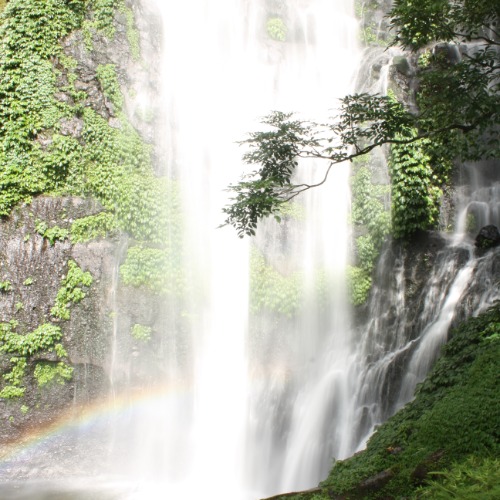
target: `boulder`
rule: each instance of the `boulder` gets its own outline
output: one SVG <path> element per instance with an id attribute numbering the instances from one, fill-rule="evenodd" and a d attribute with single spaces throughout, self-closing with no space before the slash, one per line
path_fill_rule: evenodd
<path id="1" fill-rule="evenodd" d="M 497 227 L 493 225 L 489 225 L 482 227 L 475 239 L 475 245 L 478 249 L 485 250 L 500 245 L 500 233 Z"/>

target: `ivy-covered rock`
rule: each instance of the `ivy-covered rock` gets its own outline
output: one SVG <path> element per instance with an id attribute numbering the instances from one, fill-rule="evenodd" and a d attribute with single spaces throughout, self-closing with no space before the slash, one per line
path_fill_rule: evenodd
<path id="1" fill-rule="evenodd" d="M 167 255 L 178 242 L 179 224 L 175 217 L 178 200 L 171 185 L 154 174 L 160 170 L 152 159 L 160 156 L 148 142 L 154 141 L 155 119 L 138 93 L 149 88 L 148 94 L 153 95 L 158 81 L 157 65 L 141 65 L 141 50 L 147 51 L 149 60 L 154 60 L 158 51 L 157 28 L 137 30 L 132 9 L 143 10 L 140 23 L 149 23 L 153 17 L 139 1 L 101 0 L 94 2 L 55 0 L 9 0 L 0 20 L 0 213 L 0 361 L 0 443 L 18 439 L 28 428 L 49 422 L 67 408 L 102 397 L 108 390 L 112 340 L 127 363 L 126 376 L 141 376 L 141 361 L 136 340 L 129 334 L 133 325 L 141 325 L 142 333 L 159 330 L 165 319 L 159 312 L 159 297 L 116 281 L 131 236 Z M 146 348 L 156 350 L 159 340 L 151 340 Z M 167 222 L 173 221 L 167 237 Z"/>

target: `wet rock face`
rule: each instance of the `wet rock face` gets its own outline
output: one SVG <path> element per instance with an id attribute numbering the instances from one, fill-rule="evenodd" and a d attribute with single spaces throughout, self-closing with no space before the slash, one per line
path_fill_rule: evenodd
<path id="1" fill-rule="evenodd" d="M 41 220 L 51 227 L 57 224 L 60 228 L 68 228 L 74 219 L 97 212 L 101 209 L 94 201 L 77 198 L 59 198 L 39 197 L 30 205 L 17 207 L 11 216 L 0 222 L 0 281 L 11 283 L 9 289 L 0 293 L 0 322 L 4 323 L 14 320 L 18 323 L 16 332 L 22 335 L 31 332 L 41 325 L 49 322 L 60 327 L 63 334 L 62 343 L 68 354 L 68 364 L 74 368 L 73 378 L 63 383 L 55 381 L 41 387 L 33 376 L 33 369 L 39 361 L 55 363 L 59 360 L 53 351 L 42 350 L 27 358 L 27 367 L 22 381 L 26 390 L 23 398 L 0 399 L 0 442 L 14 440 L 26 429 L 38 426 L 53 419 L 75 401 L 75 391 L 79 393 L 82 400 L 96 397 L 106 390 L 107 382 L 106 369 L 108 363 L 109 339 L 109 325 L 106 319 L 109 314 L 110 306 L 106 299 L 115 265 L 114 256 L 114 242 L 106 241 L 72 245 L 68 239 L 56 240 L 52 244 L 37 231 L 37 225 Z M 91 271 L 93 282 L 82 302 L 70 307 L 71 316 L 68 322 L 50 316 L 62 280 L 68 270 L 67 263 L 72 259 L 85 271 Z M 9 370 L 11 354 L 3 353 L 0 358 L 3 373 Z"/>

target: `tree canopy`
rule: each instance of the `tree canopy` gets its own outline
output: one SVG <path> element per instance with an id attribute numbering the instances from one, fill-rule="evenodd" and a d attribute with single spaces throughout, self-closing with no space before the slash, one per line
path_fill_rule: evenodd
<path id="1" fill-rule="evenodd" d="M 395 34 L 393 44 L 398 44 L 418 58 L 416 77 L 418 84 L 416 95 L 417 111 L 389 96 L 358 93 L 341 98 L 339 114 L 324 123 L 296 119 L 292 113 L 273 111 L 261 121 L 267 130 L 252 133 L 242 142 L 248 149 L 242 159 L 256 169 L 243 176 L 239 182 L 228 187 L 233 196 L 230 203 L 223 210 L 226 216 L 225 224 L 234 226 L 239 236 L 254 235 L 259 220 L 270 215 L 278 218 L 281 205 L 306 190 L 324 183 L 332 166 L 366 154 L 378 146 L 389 144 L 396 150 L 408 144 L 425 151 L 426 157 L 436 171 L 436 178 L 440 183 L 446 180 L 444 165 L 449 165 L 452 159 L 473 160 L 500 157 L 498 134 L 500 119 L 500 37 L 496 26 L 500 16 L 500 3 L 488 0 L 396 0 L 389 14 L 391 28 Z M 300 158 L 317 158 L 329 161 L 323 180 L 316 184 L 294 184 L 293 179 Z M 409 232 L 417 228 L 417 223 Z"/>

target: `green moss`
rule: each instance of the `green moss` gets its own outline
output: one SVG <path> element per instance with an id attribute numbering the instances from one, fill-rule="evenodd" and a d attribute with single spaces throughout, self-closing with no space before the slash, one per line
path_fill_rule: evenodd
<path id="1" fill-rule="evenodd" d="M 15 386 L 7 385 L 0 390 L 0 398 L 5 399 L 9 399 L 20 398 L 24 396 L 26 388 L 22 387 L 17 387 Z M 11 415 L 12 420 L 13 422 L 13 418 Z"/>
<path id="2" fill-rule="evenodd" d="M 0 352 L 11 354 L 23 357 L 30 356 L 41 351 L 48 351 L 53 349 L 56 342 L 62 338 L 61 329 L 57 326 L 50 323 L 46 323 L 41 325 L 32 332 L 25 334 L 19 334 L 14 331 L 18 327 L 16 322 L 12 321 L 8 323 L 0 323 Z"/>
<path id="3" fill-rule="evenodd" d="M 2 293 L 8 292 L 12 289 L 12 285 L 10 281 L 8 280 L 3 280 L 5 281 L 0 281 L 0 292 L 4 292 Z"/>
<path id="4" fill-rule="evenodd" d="M 18 325 L 14 320 L 8 323 L 0 323 L 0 352 L 7 354 L 13 355 L 10 359 L 10 368 L 1 376 L 6 383 L 0 392 L 0 398 L 18 398 L 23 396 L 25 392 L 25 388 L 23 382 L 28 366 L 28 359 L 32 356 L 40 352 L 48 352 L 55 351 L 59 357 L 67 356 L 65 350 L 58 347 L 57 342 L 62 338 L 62 333 L 60 328 L 50 323 L 46 323 L 40 326 L 32 332 L 25 334 L 20 334 L 15 331 Z"/>
<path id="5" fill-rule="evenodd" d="M 2 377 L 6 384 L 0 391 L 0 398 L 10 399 L 25 396 L 24 378 L 28 370 L 31 357 L 42 352 L 54 352 L 60 360 L 68 356 L 60 341 L 63 335 L 60 327 L 50 323 L 43 324 L 30 333 L 24 334 L 15 332 L 19 324 L 13 320 L 8 323 L 0 323 L 0 353 L 11 355 L 9 368 L 5 371 Z M 33 373 L 40 387 L 54 379 L 60 383 L 71 378 L 74 369 L 63 361 L 55 363 L 37 363 Z"/>

